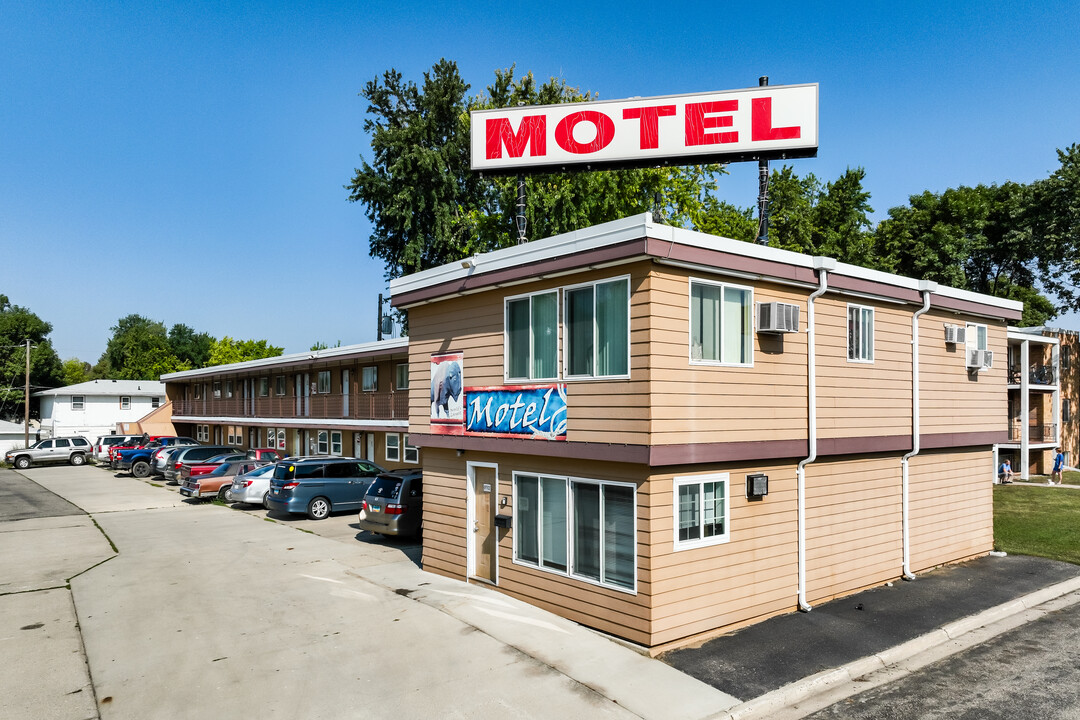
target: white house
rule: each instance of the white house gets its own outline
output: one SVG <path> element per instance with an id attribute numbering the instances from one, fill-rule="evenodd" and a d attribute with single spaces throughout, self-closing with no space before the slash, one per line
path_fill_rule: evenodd
<path id="1" fill-rule="evenodd" d="M 61 436 L 82 435 L 92 442 L 99 436 L 114 433 L 118 423 L 135 422 L 166 402 L 164 383 L 157 381 L 129 380 L 95 380 L 69 386 L 37 392 L 33 396 L 41 398 L 41 436 Z"/>
<path id="2" fill-rule="evenodd" d="M 16 423 L 0 420 L 0 454 L 4 453 L 10 450 L 24 447 L 25 429 L 23 423 Z M 31 425 L 29 434 L 30 442 L 33 443 L 35 439 L 36 429 Z"/>

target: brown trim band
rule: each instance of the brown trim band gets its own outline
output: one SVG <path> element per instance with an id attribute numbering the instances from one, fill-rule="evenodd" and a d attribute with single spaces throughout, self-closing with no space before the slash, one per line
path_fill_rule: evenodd
<path id="1" fill-rule="evenodd" d="M 555 457 L 665 466 L 793 458 L 801 458 L 809 455 L 806 439 L 750 442 L 674 444 L 668 445 L 630 445 L 532 440 L 410 433 L 410 442 L 415 446 L 514 454 L 541 455 Z M 818 439 L 818 457 L 864 454 L 906 452 L 911 450 L 911 435 Z M 923 434 L 920 439 L 921 448 L 926 450 L 950 448 L 987 446 L 1008 441 L 1008 431 Z"/>

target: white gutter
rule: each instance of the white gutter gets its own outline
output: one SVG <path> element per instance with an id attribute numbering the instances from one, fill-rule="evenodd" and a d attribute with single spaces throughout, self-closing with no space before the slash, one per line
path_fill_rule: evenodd
<path id="1" fill-rule="evenodd" d="M 805 559 L 806 555 L 805 522 L 805 466 L 815 461 L 817 456 L 816 388 L 815 315 L 815 299 L 827 291 L 827 272 L 836 267 L 835 259 L 824 257 L 813 257 L 814 267 L 818 270 L 819 288 L 808 296 L 808 319 L 807 323 L 808 341 L 808 432 L 809 456 L 799 462 L 797 469 L 797 507 L 798 527 L 797 531 L 798 555 L 798 610 L 808 612 L 812 609 L 806 600 L 806 576 Z"/>
<path id="2" fill-rule="evenodd" d="M 909 508 L 909 459 L 919 454 L 920 450 L 920 386 L 919 363 L 919 317 L 930 309 L 930 295 L 938 289 L 937 282 L 922 280 L 919 285 L 923 296 L 923 306 L 912 315 L 912 450 L 903 456 L 901 461 L 902 479 L 902 579 L 912 580 L 916 577 L 910 570 L 910 531 Z"/>

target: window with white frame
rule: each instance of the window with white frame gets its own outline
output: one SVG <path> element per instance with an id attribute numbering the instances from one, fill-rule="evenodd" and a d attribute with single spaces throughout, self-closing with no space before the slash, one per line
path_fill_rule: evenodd
<path id="1" fill-rule="evenodd" d="M 966 326 L 966 349 L 987 350 L 988 348 L 987 326 L 982 324 L 968 323 Z"/>
<path id="2" fill-rule="evenodd" d="M 121 410 L 129 410 L 131 407 L 131 398 L 128 396 L 121 396 L 119 400 Z"/>
<path id="3" fill-rule="evenodd" d="M 694 278 L 690 279 L 690 358 L 692 362 L 704 364 L 752 365 L 752 318 L 753 296 L 751 288 Z"/>
<path id="4" fill-rule="evenodd" d="M 317 452 L 321 455 L 325 455 L 329 453 L 329 432 L 321 429 L 317 434 Z"/>
<path id="5" fill-rule="evenodd" d="M 403 442 L 404 462 L 407 463 L 415 464 L 419 462 L 419 448 L 409 443 L 409 434 L 403 434 Z"/>
<path id="6" fill-rule="evenodd" d="M 506 363 L 508 379 L 525 380 L 554 379 L 558 377 L 557 359 L 558 355 L 558 289 L 524 296 L 507 298 L 505 302 L 505 323 Z"/>
<path id="7" fill-rule="evenodd" d="M 874 362 L 874 308 L 858 305 L 848 304 L 847 311 L 848 360 L 854 362 Z"/>
<path id="8" fill-rule="evenodd" d="M 151 407 L 156 409 L 156 408 L 160 407 L 160 403 L 161 399 L 160 397 L 152 397 L 151 400 Z"/>
<path id="9" fill-rule="evenodd" d="M 400 435 L 397 433 L 386 433 L 385 438 L 385 461 L 400 461 Z"/>
<path id="10" fill-rule="evenodd" d="M 362 368 L 361 379 L 361 387 L 362 391 L 373 391 L 377 390 L 377 366 L 368 366 Z"/>
<path id="11" fill-rule="evenodd" d="M 285 451 L 286 449 L 287 442 L 286 437 L 286 431 L 283 429 L 278 429 L 277 434 L 277 449 Z"/>
<path id="12" fill-rule="evenodd" d="M 395 389 L 400 390 L 408 389 L 409 385 L 409 367 L 408 363 L 398 363 L 395 368 Z"/>
<path id="13" fill-rule="evenodd" d="M 243 444 L 243 430 L 242 426 L 230 426 L 232 425 L 226 427 L 227 431 L 227 444 L 239 446 Z"/>
<path id="14" fill-rule="evenodd" d="M 522 473 L 514 473 L 515 538 L 514 555 L 515 562 L 631 592 L 636 591 L 636 488 L 631 484 Z"/>
<path id="15" fill-rule="evenodd" d="M 210 434 L 209 433 L 209 425 L 196 425 L 196 440 L 200 442 L 205 442 L 209 441 Z"/>
<path id="16" fill-rule="evenodd" d="M 699 476 L 677 477 L 673 479 L 674 511 L 675 518 L 674 541 L 676 550 L 688 549 L 726 542 L 729 538 L 728 503 L 729 473 Z"/>
<path id="17" fill-rule="evenodd" d="M 331 392 L 331 373 L 328 369 L 324 371 L 319 371 L 317 378 L 317 392 L 325 394 Z"/>
<path id="18" fill-rule="evenodd" d="M 79 395 L 73 395 L 71 398 L 71 410 L 85 410 L 85 396 Z"/>
<path id="19" fill-rule="evenodd" d="M 331 431 L 330 436 L 330 455 L 340 456 L 343 454 L 342 435 L 341 431 Z"/>
<path id="20" fill-rule="evenodd" d="M 273 428 L 267 428 L 265 438 L 266 436 L 265 446 L 269 448 L 275 448 L 276 446 L 275 440 L 276 436 L 276 430 Z"/>
<path id="21" fill-rule="evenodd" d="M 286 392 L 286 388 L 287 384 L 285 376 L 277 376 L 275 379 L 275 396 L 285 396 Z"/>
<path id="22" fill-rule="evenodd" d="M 623 377 L 629 375 L 629 277 L 564 288 L 564 323 L 566 340 L 564 373 L 567 378 L 610 377 Z"/>

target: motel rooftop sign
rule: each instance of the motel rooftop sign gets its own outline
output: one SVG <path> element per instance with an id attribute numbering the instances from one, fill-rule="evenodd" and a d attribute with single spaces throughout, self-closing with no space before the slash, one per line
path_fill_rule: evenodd
<path id="1" fill-rule="evenodd" d="M 471 112 L 471 169 L 492 174 L 512 174 L 526 171 L 551 172 L 567 168 L 638 167 L 816 156 L 818 143 L 818 84 L 769 86 L 718 92 L 620 100 L 481 110 Z"/>

